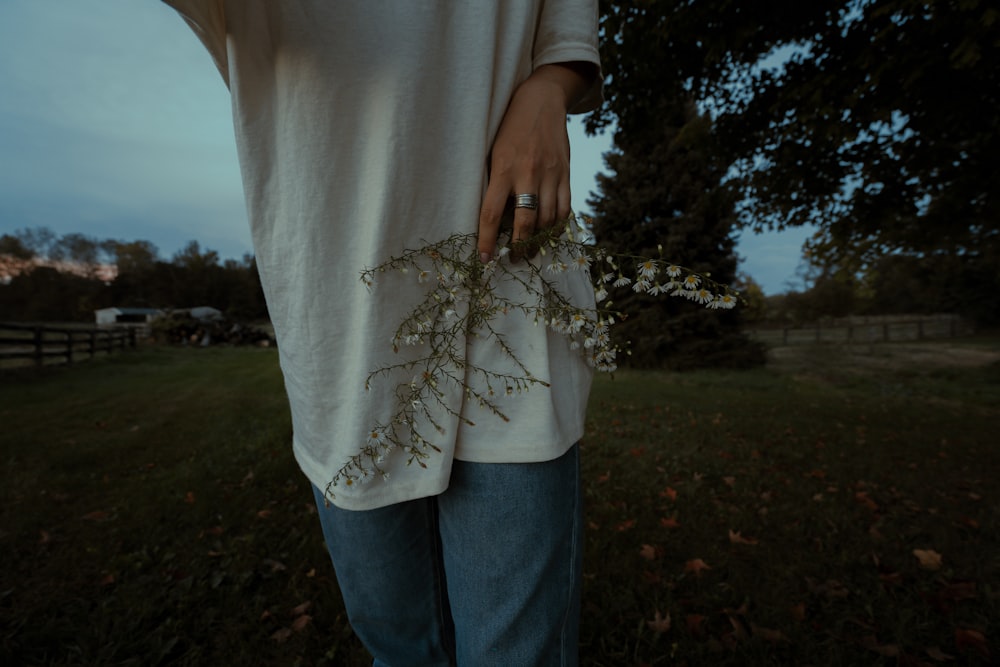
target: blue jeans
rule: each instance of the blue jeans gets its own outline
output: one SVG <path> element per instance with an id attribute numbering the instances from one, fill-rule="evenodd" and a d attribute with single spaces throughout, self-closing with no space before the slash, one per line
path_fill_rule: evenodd
<path id="1" fill-rule="evenodd" d="M 448 489 L 440 495 L 367 511 L 349 511 L 326 505 L 319 490 L 314 488 L 323 530 L 352 628 L 374 657 L 374 667 L 497 666 L 509 667 L 550 666 L 570 667 L 577 666 L 581 578 L 582 522 L 578 445 L 558 459 L 540 463 L 490 464 L 455 461 Z"/>

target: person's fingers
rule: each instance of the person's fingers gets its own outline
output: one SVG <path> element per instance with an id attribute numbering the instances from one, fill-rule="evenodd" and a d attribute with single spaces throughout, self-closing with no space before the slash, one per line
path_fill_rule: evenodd
<path id="1" fill-rule="evenodd" d="M 569 174 L 567 172 L 557 188 L 556 205 L 556 222 L 567 220 L 572 213 L 571 204 L 571 190 L 569 178 Z"/>
<path id="2" fill-rule="evenodd" d="M 516 261 L 523 257 L 533 257 L 537 249 L 528 243 L 535 234 L 539 214 L 537 209 L 515 206 L 513 226 L 511 259 Z M 533 194 L 535 193 L 524 189 L 516 194 Z"/>
<path id="3" fill-rule="evenodd" d="M 490 179 L 481 207 L 479 220 L 477 249 L 481 262 L 485 263 L 489 262 L 495 252 L 496 244 L 502 219 L 509 195 L 509 186 L 506 186 L 498 180 Z"/>

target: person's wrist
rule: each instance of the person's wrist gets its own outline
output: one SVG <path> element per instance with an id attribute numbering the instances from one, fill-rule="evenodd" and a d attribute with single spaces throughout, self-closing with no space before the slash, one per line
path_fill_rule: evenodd
<path id="1" fill-rule="evenodd" d="M 536 68 L 531 77 L 552 85 L 559 90 L 564 107 L 568 109 L 580 101 L 587 91 L 595 75 L 596 66 L 592 63 L 580 61 L 548 64 Z"/>

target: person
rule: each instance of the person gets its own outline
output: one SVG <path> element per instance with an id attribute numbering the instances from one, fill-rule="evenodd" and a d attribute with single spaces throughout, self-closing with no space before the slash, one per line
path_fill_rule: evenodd
<path id="1" fill-rule="evenodd" d="M 366 377 L 394 356 L 390 342 L 400 319 L 428 288 L 410 275 L 390 275 L 373 291 L 356 279 L 363 268 L 456 233 L 478 232 L 476 252 L 483 263 L 495 259 L 504 210 L 515 204 L 510 240 L 521 241 L 571 215 L 566 114 L 590 111 L 602 102 L 596 0 L 341 2 L 315 0 L 163 0 L 179 12 L 206 46 L 231 93 L 236 140 L 256 258 L 276 338 L 293 421 L 293 453 L 315 491 L 324 535 L 353 629 L 379 665 L 572 665 L 577 664 L 582 545 L 578 441 L 581 437 L 592 371 L 564 337 L 523 317 L 507 317 L 494 324 L 530 372 L 551 386 L 504 398 L 505 421 L 462 399 L 462 387 L 444 387 L 461 409 L 440 414 L 434 453 L 412 466 L 400 447 L 388 453 L 377 477 L 363 484 L 342 484 L 329 494 L 328 483 L 380 424 L 392 420 L 395 382 L 375 382 L 365 391 Z M 468 357 L 465 382 L 474 368 L 498 368 L 510 362 L 496 345 L 472 335 L 460 342 Z M 553 277 L 559 289 L 585 305 L 594 292 L 582 271 Z"/>

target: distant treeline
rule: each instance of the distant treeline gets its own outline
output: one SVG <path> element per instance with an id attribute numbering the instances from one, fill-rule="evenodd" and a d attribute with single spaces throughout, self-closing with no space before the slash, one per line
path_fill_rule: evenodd
<path id="1" fill-rule="evenodd" d="M 180 308 L 208 305 L 221 310 L 231 319 L 250 321 L 267 319 L 267 311 L 254 257 L 248 253 L 241 260 L 221 259 L 215 250 L 202 250 L 197 241 L 191 241 L 169 260 L 162 259 L 155 245 L 147 241 L 98 240 L 81 234 L 58 236 L 46 228 L 34 228 L 0 236 L 0 321 L 94 321 L 94 310 L 110 307 Z"/>

